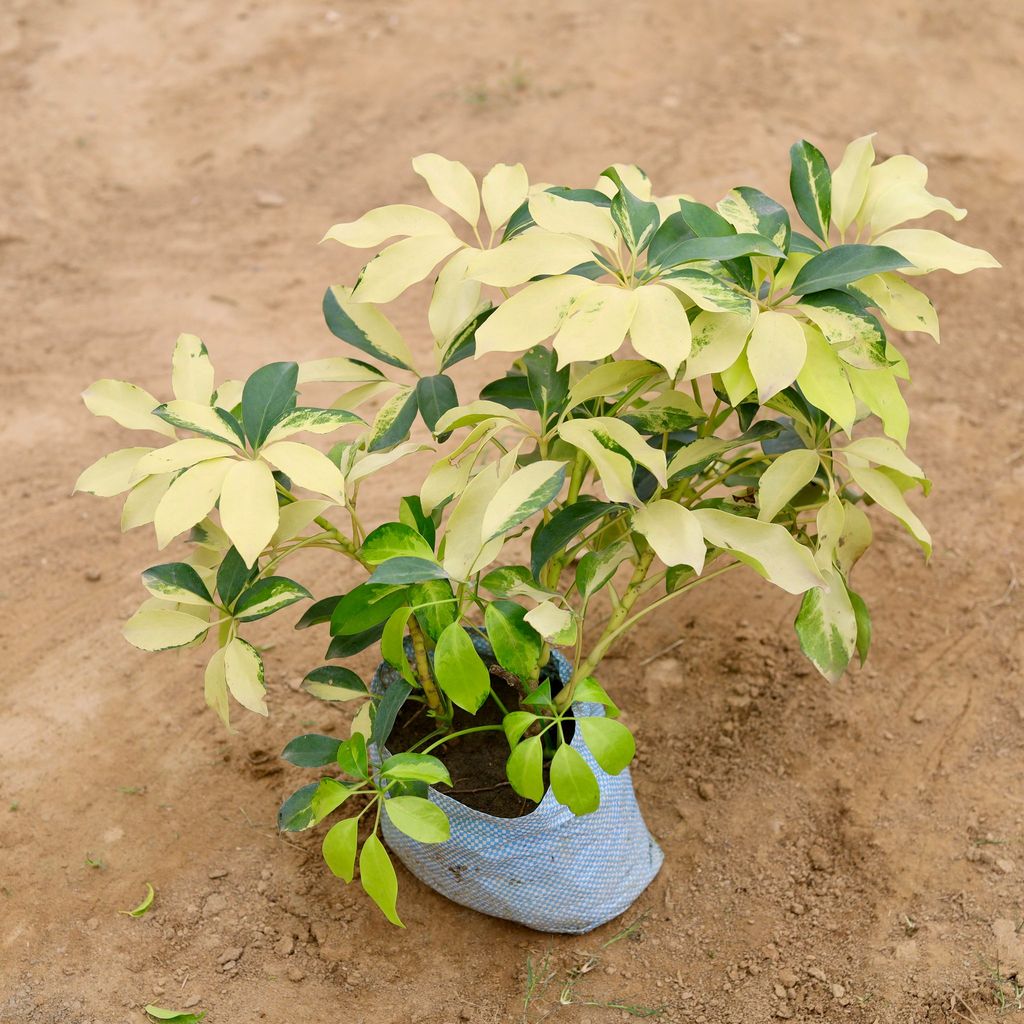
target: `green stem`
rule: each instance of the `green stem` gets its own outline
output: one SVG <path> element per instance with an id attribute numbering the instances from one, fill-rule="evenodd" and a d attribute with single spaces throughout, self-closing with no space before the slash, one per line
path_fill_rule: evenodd
<path id="1" fill-rule="evenodd" d="M 414 652 L 415 674 L 424 692 L 431 715 L 446 728 L 451 728 L 451 712 L 437 687 L 432 675 L 426 650 L 424 635 L 414 614 L 407 621 Z"/>
<path id="2" fill-rule="evenodd" d="M 451 740 L 465 735 L 487 731 L 503 731 L 503 726 L 495 724 L 496 725 L 486 725 L 473 727 L 449 733 L 422 750 L 421 753 L 427 754 L 438 747 Z"/>

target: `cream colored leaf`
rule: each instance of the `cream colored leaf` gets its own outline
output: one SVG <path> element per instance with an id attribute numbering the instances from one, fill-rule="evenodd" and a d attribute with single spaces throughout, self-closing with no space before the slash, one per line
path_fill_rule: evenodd
<path id="1" fill-rule="evenodd" d="M 663 279 L 666 285 L 679 292 L 704 311 L 716 313 L 733 313 L 749 319 L 752 315 L 754 307 L 752 300 L 713 275 L 703 271 L 690 269 L 682 271 L 669 278 Z"/>
<path id="2" fill-rule="evenodd" d="M 208 621 L 182 611 L 165 608 L 144 608 L 134 614 L 123 626 L 122 632 L 129 643 L 142 650 L 153 652 L 185 646 L 206 633 L 209 628 Z"/>
<path id="3" fill-rule="evenodd" d="M 898 155 L 870 168 L 865 196 L 857 223 L 870 225 L 873 237 L 905 221 L 920 218 L 937 211 L 945 212 L 957 220 L 962 220 L 968 211 L 955 207 L 949 200 L 930 194 L 925 187 L 928 175 L 927 167 L 913 156 Z"/>
<path id="4" fill-rule="evenodd" d="M 152 523 L 155 515 L 156 508 L 174 479 L 174 474 L 165 474 L 146 478 L 134 485 L 125 500 L 122 511 L 120 527 L 123 533 L 132 528 Z"/>
<path id="5" fill-rule="evenodd" d="M 819 469 L 819 458 L 816 452 L 806 449 L 794 449 L 779 455 L 761 475 L 758 486 L 758 519 L 763 522 L 771 522 L 788 502 L 813 479 Z"/>
<path id="6" fill-rule="evenodd" d="M 370 210 L 355 221 L 336 224 L 328 230 L 323 240 L 334 240 L 352 248 L 367 248 L 376 247 L 388 238 L 399 236 L 411 237 L 434 236 L 454 236 L 452 229 L 445 219 L 435 212 L 408 204 L 396 204 Z"/>
<path id="7" fill-rule="evenodd" d="M 428 320 L 433 337 L 443 350 L 454 335 L 481 309 L 481 286 L 479 282 L 466 277 L 466 270 L 476 250 L 466 248 L 455 254 L 444 266 L 436 279 L 428 312 Z"/>
<path id="8" fill-rule="evenodd" d="M 233 457 L 238 454 L 237 450 L 227 443 L 209 438 L 199 437 L 180 440 L 161 448 L 153 450 L 136 463 L 134 474 L 137 480 L 145 476 L 173 472 L 195 465 L 200 462 L 218 458 Z"/>
<path id="9" fill-rule="evenodd" d="M 520 352 L 548 339 L 558 331 L 574 302 L 582 293 L 593 287 L 591 282 L 581 277 L 570 275 L 550 277 L 528 285 L 501 303 L 476 332 L 476 357 L 492 352 Z"/>
<path id="10" fill-rule="evenodd" d="M 214 396 L 214 403 L 216 407 L 230 411 L 240 404 L 244 386 L 244 382 L 240 380 L 228 380 L 219 385 Z"/>
<path id="11" fill-rule="evenodd" d="M 558 432 L 562 439 L 583 451 L 594 464 L 609 500 L 640 504 L 632 483 L 634 464 L 646 467 L 663 487 L 667 485 L 665 453 L 646 444 L 640 434 L 625 422 L 611 417 L 594 417 L 567 421 L 559 425 Z"/>
<path id="12" fill-rule="evenodd" d="M 855 396 L 882 421 L 883 429 L 887 435 L 905 446 L 909 429 L 909 411 L 894 373 L 890 370 L 863 370 L 847 365 L 846 371 Z"/>
<path id="13" fill-rule="evenodd" d="M 808 402 L 831 417 L 847 434 L 851 433 L 856 414 L 856 405 L 847 374 L 838 356 L 817 328 L 806 323 L 803 327 L 807 348 L 807 353 L 804 365 L 797 377 L 797 382 Z"/>
<path id="14" fill-rule="evenodd" d="M 224 648 L 218 648 L 214 653 L 207 664 L 204 675 L 204 695 L 206 704 L 215 711 L 226 728 L 230 729 L 230 720 L 227 683 L 225 669 L 225 653 Z"/>
<path id="15" fill-rule="evenodd" d="M 331 506 L 331 502 L 315 499 L 303 499 L 286 505 L 279 508 L 279 519 L 278 526 L 270 540 L 270 545 L 274 547 L 301 534 L 316 518 L 320 516 Z"/>
<path id="16" fill-rule="evenodd" d="M 410 441 L 403 443 L 388 451 L 369 453 L 362 451 L 358 452 L 352 469 L 345 475 L 347 487 L 351 487 L 363 479 L 405 457 L 419 452 L 432 450 L 430 445 L 417 442 Z"/>
<path id="17" fill-rule="evenodd" d="M 82 472 L 75 483 L 74 492 L 84 491 L 98 496 L 107 497 L 122 493 L 132 487 L 135 480 L 133 472 L 139 459 L 154 450 L 146 447 L 133 447 L 119 450 L 102 457 Z"/>
<path id="18" fill-rule="evenodd" d="M 108 379 L 103 379 L 92 384 L 82 395 L 85 405 L 94 415 L 108 417 L 127 429 L 140 430 L 149 430 L 170 438 L 176 437 L 172 426 L 152 413 L 161 403 L 145 390 L 127 382 Z"/>
<path id="19" fill-rule="evenodd" d="M 816 515 L 816 541 L 815 562 L 823 572 L 832 567 L 835 561 L 836 553 L 846 520 L 845 505 L 834 491 L 829 494 L 828 500 L 819 509 Z"/>
<path id="20" fill-rule="evenodd" d="M 365 266 L 352 293 L 353 300 L 359 303 L 386 303 L 397 297 L 412 285 L 422 281 L 442 259 L 464 245 L 459 239 L 451 235 L 429 235 L 407 238 L 388 246 Z"/>
<path id="21" fill-rule="evenodd" d="M 801 324 L 788 314 L 772 311 L 760 313 L 754 324 L 747 348 L 747 358 L 750 372 L 757 385 L 759 403 L 763 405 L 772 397 L 793 383 L 803 367 L 806 358 L 807 346 Z"/>
<path id="22" fill-rule="evenodd" d="M 699 521 L 691 511 L 671 500 L 659 499 L 635 511 L 633 522 L 634 529 L 645 537 L 657 556 L 668 566 L 683 565 L 691 566 L 699 576 L 703 568 L 706 551 L 703 535 Z"/>
<path id="23" fill-rule="evenodd" d="M 873 533 L 870 521 L 860 505 L 844 501 L 844 521 L 836 551 L 836 561 L 844 575 L 848 577 L 854 566 L 870 546 L 873 537 Z"/>
<path id="24" fill-rule="evenodd" d="M 630 335 L 633 347 L 639 355 L 664 367 L 667 374 L 674 378 L 689 355 L 691 347 L 691 327 L 684 308 L 672 289 L 658 284 L 650 284 L 635 290 L 636 310 L 630 326 Z"/>
<path id="25" fill-rule="evenodd" d="M 881 235 L 874 240 L 874 244 L 890 247 L 908 259 L 914 266 L 901 271 L 907 275 L 920 275 L 943 269 L 959 275 L 978 269 L 1001 267 L 1000 263 L 990 254 L 984 250 L 967 246 L 936 231 L 925 229 L 895 229 Z"/>
<path id="26" fill-rule="evenodd" d="M 445 541 L 443 567 L 452 579 L 460 581 L 468 579 L 475 564 L 480 558 L 485 547 L 491 550 L 500 550 L 502 537 L 484 544 L 482 532 L 482 522 L 488 506 L 504 480 L 500 474 L 498 463 L 491 463 L 483 468 L 466 486 L 447 522 L 444 533 Z"/>
<path id="27" fill-rule="evenodd" d="M 559 369 L 570 362 L 600 360 L 616 352 L 620 347 L 631 324 L 637 308 L 637 293 L 611 285 L 596 285 L 582 293 L 573 306 L 554 339 L 553 346 L 558 356 Z"/>
<path id="28" fill-rule="evenodd" d="M 401 386 L 397 383 L 389 380 L 379 380 L 361 384 L 342 395 L 332 403 L 332 408 L 353 411 L 365 403 L 383 394 L 396 389 Z"/>
<path id="29" fill-rule="evenodd" d="M 923 481 L 927 478 L 921 467 L 911 460 L 897 443 L 889 438 L 875 436 L 858 438 L 841 449 L 836 449 L 837 454 L 854 457 L 887 467 L 914 479 Z"/>
<path id="30" fill-rule="evenodd" d="M 563 644 L 573 642 L 575 631 L 575 625 L 571 611 L 557 605 L 551 601 L 544 601 L 526 613 L 523 620 L 540 634 L 546 641 Z"/>
<path id="31" fill-rule="evenodd" d="M 345 335 L 352 344 L 386 362 L 392 363 L 394 359 L 409 369 L 414 366 L 413 356 L 402 336 L 387 317 L 371 302 L 357 299 L 353 289 L 343 286 L 333 286 L 328 294 L 349 323 L 344 328 Z M 423 240 L 411 239 L 406 241 L 418 242 Z"/>
<path id="32" fill-rule="evenodd" d="M 694 514 L 699 521 L 705 537 L 711 544 L 729 551 L 775 585 L 789 593 L 798 594 L 823 583 L 823 579 L 809 550 L 797 542 L 787 529 L 778 524 L 762 522 L 717 509 L 695 509 Z"/>
<path id="33" fill-rule="evenodd" d="M 690 380 L 713 373 L 720 373 L 733 365 L 741 355 L 751 331 L 753 318 L 734 314 L 701 312 L 691 324 L 692 339 L 683 379 Z"/>
<path id="34" fill-rule="evenodd" d="M 575 267 L 592 260 L 593 254 L 589 245 L 576 237 L 551 233 L 535 227 L 527 230 L 493 249 L 476 252 L 470 261 L 467 270 L 468 276 L 482 283 L 498 287 L 515 287 L 537 276 L 562 274 Z"/>
<path id="35" fill-rule="evenodd" d="M 224 669 L 227 686 L 235 700 L 247 709 L 263 716 L 269 715 L 265 699 L 264 665 L 260 656 L 250 644 L 236 636 L 224 649 Z"/>
<path id="36" fill-rule="evenodd" d="M 334 500 L 344 502 L 345 480 L 339 468 L 324 454 L 311 446 L 292 441 L 282 441 L 268 446 L 260 451 L 261 456 L 289 477 L 296 484 L 303 488 L 324 494 Z"/>
<path id="37" fill-rule="evenodd" d="M 831 195 L 832 223 L 843 233 L 860 211 L 867 189 L 869 171 L 874 160 L 874 150 L 872 142 L 875 132 L 852 141 L 847 147 L 842 161 L 832 173 Z"/>
<path id="38" fill-rule="evenodd" d="M 923 549 L 928 558 L 932 549 L 930 533 L 915 513 L 911 510 L 897 484 L 881 471 L 864 466 L 850 465 L 849 469 L 854 482 L 875 502 L 902 522 Z"/>
<path id="39" fill-rule="evenodd" d="M 205 518 L 217 501 L 229 469 L 240 464 L 231 459 L 213 459 L 198 464 L 187 470 L 174 480 L 160 499 L 155 510 L 153 521 L 159 549 L 163 549 L 171 540 Z"/>
<path id="40" fill-rule="evenodd" d="M 857 288 L 869 296 L 887 322 L 897 330 L 927 333 L 938 343 L 940 339 L 939 322 L 934 306 L 926 295 L 895 274 L 888 273 L 879 275 L 872 275 L 857 283 Z"/>
<path id="41" fill-rule="evenodd" d="M 565 477 L 565 462 L 551 460 L 539 460 L 516 471 L 499 487 L 484 513 L 481 529 L 482 536 L 486 541 L 506 533 L 549 504 L 557 496 Z"/>
<path id="42" fill-rule="evenodd" d="M 618 241 L 618 233 L 609 208 L 605 206 L 597 206 L 591 203 L 572 200 L 550 192 L 542 192 L 532 196 L 529 201 L 529 207 L 532 218 L 539 227 L 555 233 L 576 235 L 609 248 L 615 248 Z"/>
<path id="43" fill-rule="evenodd" d="M 520 163 L 515 165 L 497 164 L 484 176 L 481 186 L 483 206 L 492 230 L 496 231 L 507 222 L 512 215 L 527 198 L 529 187 L 528 177 L 525 167 Z"/>
<path id="44" fill-rule="evenodd" d="M 366 701 L 360 708 L 353 719 L 350 728 L 350 737 L 358 734 L 362 735 L 369 741 L 372 729 L 371 709 L 374 702 L 370 701 Z"/>
<path id="45" fill-rule="evenodd" d="M 214 370 L 205 346 L 196 335 L 182 333 L 177 339 L 172 359 L 172 389 L 176 398 L 209 406 L 214 388 Z"/>
<path id="46" fill-rule="evenodd" d="M 649 360 L 618 359 L 613 362 L 600 364 L 587 371 L 585 364 L 575 364 L 573 370 L 585 370 L 582 376 L 572 384 L 568 395 L 567 408 L 572 409 L 582 403 L 598 397 L 610 398 L 644 378 L 649 378 L 648 387 L 652 388 L 666 380 L 663 369 Z"/>
<path id="47" fill-rule="evenodd" d="M 224 480 L 220 501 L 220 517 L 222 526 L 248 567 L 252 566 L 277 529 L 279 520 L 276 485 L 270 469 L 265 462 L 245 460 L 233 463 Z"/>
<path id="48" fill-rule="evenodd" d="M 437 200 L 475 227 L 480 215 L 480 193 L 473 175 L 462 163 L 450 160 L 434 153 L 427 153 L 414 158 L 412 165 L 415 172 L 423 177 L 432 193 Z"/>
<path id="49" fill-rule="evenodd" d="M 298 384 L 321 382 L 359 383 L 382 381 L 382 373 L 368 364 L 341 357 L 336 357 L 299 363 Z"/>
<path id="50" fill-rule="evenodd" d="M 649 202 L 652 198 L 652 185 L 645 172 L 635 165 L 629 164 L 615 163 L 610 166 L 618 173 L 620 179 L 629 191 L 638 198 Z M 617 186 L 608 176 L 602 175 L 595 185 L 595 189 L 602 192 L 610 198 L 615 196 L 618 190 Z"/>

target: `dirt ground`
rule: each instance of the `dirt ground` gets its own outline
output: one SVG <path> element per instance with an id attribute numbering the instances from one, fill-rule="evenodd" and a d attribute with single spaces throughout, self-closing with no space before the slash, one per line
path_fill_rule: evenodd
<path id="1" fill-rule="evenodd" d="M 1024 979 L 1024 725 L 1021 514 L 1024 450 L 1019 274 L 1024 5 L 1005 2 L 738 3 L 377 1 L 5 0 L 0 7 L 0 285 L 2 304 L 4 578 L 0 585 L 0 1020 L 6 1024 L 139 1024 L 142 1003 L 207 1009 L 209 1022 L 611 1022 L 650 1007 L 668 1022 L 1001 1020 L 1018 1016 Z M 667 864 L 630 914 L 588 937 L 549 937 L 471 913 L 401 876 L 404 931 L 391 930 L 358 891 L 332 879 L 319 860 L 319 836 L 279 837 L 272 826 L 279 800 L 305 779 L 275 760 L 286 739 L 310 728 L 338 729 L 344 720 L 292 688 L 321 654 L 321 636 L 269 629 L 272 718 L 239 715 L 240 733 L 228 737 L 201 700 L 201 651 L 148 657 L 123 643 L 118 628 L 142 597 L 136 573 L 156 560 L 150 532 L 118 535 L 115 504 L 69 493 L 79 469 L 120 443 L 117 427 L 88 417 L 77 396 L 95 377 L 119 376 L 164 394 L 172 340 L 184 329 L 203 336 L 219 368 L 235 377 L 273 358 L 320 358 L 340 351 L 319 318 L 323 287 L 353 278 L 355 254 L 314 244 L 327 226 L 381 202 L 424 200 L 409 158 L 434 149 L 482 169 L 523 159 L 535 179 L 587 183 L 612 160 L 639 162 L 661 188 L 713 200 L 738 182 L 785 196 L 790 142 L 806 135 L 836 161 L 848 139 L 875 129 L 880 153 L 912 152 L 932 166 L 931 186 L 972 212 L 954 234 L 997 255 L 1005 271 L 928 280 L 944 323 L 941 349 L 921 335 L 902 343 L 914 366 L 912 454 L 936 481 L 926 512 L 937 554 L 926 567 L 909 537 L 887 524 L 857 580 L 875 615 L 876 641 L 869 665 L 831 688 L 805 667 L 791 632 L 794 601 L 757 583 L 708 587 L 699 601 L 647 622 L 604 672 L 640 739 L 635 785 Z M 154 910 L 138 921 L 117 912 L 137 904 L 148 881 L 158 890 Z M 462 379 L 481 381 L 494 367 L 461 364 Z M 405 313 L 401 323 L 424 348 L 424 331 Z M 377 490 L 381 517 L 399 491 Z M 328 594 L 348 579 L 309 580 Z M 537 983 L 526 1007 L 528 960 Z"/>

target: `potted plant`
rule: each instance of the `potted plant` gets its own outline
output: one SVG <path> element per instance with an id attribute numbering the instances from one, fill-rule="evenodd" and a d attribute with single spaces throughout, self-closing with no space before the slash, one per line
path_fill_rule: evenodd
<path id="1" fill-rule="evenodd" d="M 191 334 L 179 337 L 172 359 L 172 398 L 165 402 L 128 383 L 104 379 L 84 393 L 88 409 L 164 442 L 108 454 L 81 475 L 77 488 L 105 496 L 126 492 L 121 528 L 153 524 L 160 549 L 188 533 L 193 553 L 142 573 L 150 597 L 124 627 L 128 640 L 145 651 L 213 644 L 205 675 L 205 699 L 228 726 L 230 702 L 266 716 L 265 667 L 248 625 L 313 596 L 281 571 L 291 555 L 311 549 L 350 559 L 364 575 L 354 589 L 309 603 L 296 626 L 330 628 L 326 659 L 302 683 L 312 698 L 359 704 L 348 736 L 304 735 L 287 744 L 284 758 L 319 775 L 284 801 L 279 825 L 294 831 L 334 818 L 322 844 L 332 873 L 360 884 L 396 925 L 397 875 L 381 836 L 414 873 L 456 901 L 546 930 L 585 931 L 621 912 L 655 876 L 662 856 L 643 824 L 628 776 L 635 742 L 599 680 L 601 661 L 626 632 L 714 577 L 752 570 L 800 602 L 794 625 L 803 652 L 830 681 L 867 654 L 872 627 L 865 603 L 851 587 L 851 571 L 872 541 L 867 505 L 897 517 L 928 555 L 930 536 L 904 495 L 930 482 L 905 452 L 910 417 L 900 389 L 909 367 L 884 326 L 940 337 L 935 310 L 911 281 L 938 268 L 958 273 L 998 265 L 991 256 L 931 230 L 898 225 L 936 211 L 960 220 L 965 212 L 927 191 L 925 166 L 908 155 L 876 163 L 870 135 L 851 143 L 835 172 L 807 141 L 791 148 L 791 197 L 808 233 L 795 230 L 786 208 L 753 187 L 734 188 L 713 208 L 682 194 L 658 198 L 636 166 L 610 166 L 591 189 L 529 183 L 523 166 L 497 165 L 478 182 L 463 165 L 429 153 L 412 163 L 446 213 L 408 205 L 385 206 L 329 230 L 327 240 L 376 252 L 353 285 L 328 288 L 323 307 L 327 325 L 357 356 L 269 364 L 241 381 L 217 382 L 204 344 Z M 409 477 L 407 459 L 433 446 L 409 437 L 419 416 L 438 446 L 436 459 L 384 521 L 361 497 L 372 476 Z M 425 325 L 433 341 L 428 373 L 381 308 L 433 274 Z M 500 353 L 504 372 L 472 396 L 456 391 L 457 363 Z M 375 644 L 383 661 L 369 682 L 339 663 Z M 328 401 L 300 402 L 298 393 L 331 388 Z M 308 438 L 348 433 L 325 452 Z"/>

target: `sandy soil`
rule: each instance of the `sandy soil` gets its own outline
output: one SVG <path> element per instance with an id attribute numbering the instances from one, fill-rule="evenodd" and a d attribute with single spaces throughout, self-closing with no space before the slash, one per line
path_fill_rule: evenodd
<path id="1" fill-rule="evenodd" d="M 1024 693 L 1021 688 L 1022 436 L 1019 258 L 1024 9 L 1017 1 L 833 3 L 465 3 L 448 0 L 209 2 L 7 0 L 0 7 L 0 285 L 3 307 L 4 580 L 0 586 L 0 1022 L 139 1023 L 141 1003 L 205 1007 L 211 1024 L 277 1022 L 599 1022 L 627 1016 L 598 1002 L 662 1009 L 662 1021 L 987 1021 L 1017 1014 L 1008 976 L 1024 968 Z M 97 376 L 121 376 L 163 393 L 172 341 L 181 329 L 202 334 L 220 367 L 236 376 L 273 357 L 313 358 L 338 351 L 318 315 L 324 285 L 352 278 L 348 254 L 314 245 L 326 226 L 378 202 L 422 199 L 409 157 L 436 149 L 479 169 L 523 158 L 537 179 L 587 181 L 614 159 L 640 162 L 665 192 L 685 189 L 709 201 L 739 181 L 785 195 L 788 144 L 806 134 L 836 160 L 846 140 L 876 128 L 880 152 L 911 151 L 930 163 L 934 188 L 972 210 L 956 234 L 997 254 L 1006 271 L 931 281 L 946 340 L 938 351 L 922 335 L 904 343 L 916 370 L 911 454 L 930 468 L 936 487 L 927 512 L 938 553 L 925 567 L 908 537 L 886 525 L 858 580 L 874 609 L 877 641 L 868 667 L 831 688 L 806 669 L 790 632 L 794 603 L 762 586 L 708 588 L 701 601 L 647 623 L 605 672 L 641 739 L 636 786 L 668 861 L 632 913 L 588 938 L 548 937 L 469 913 L 402 877 L 405 933 L 390 929 L 363 898 L 326 874 L 313 837 L 277 837 L 274 810 L 297 781 L 273 757 L 303 727 L 338 728 L 340 719 L 290 687 L 319 655 L 319 639 L 281 627 L 269 637 L 273 714 L 268 724 L 249 716 L 230 738 L 202 705 L 199 652 L 147 657 L 125 645 L 117 631 L 142 595 L 135 574 L 154 560 L 149 534 L 118 535 L 113 504 L 68 493 L 79 469 L 116 444 L 118 429 L 85 413 L 76 395 Z M 140 900 L 147 880 L 157 887 L 156 907 L 140 921 L 117 913 Z M 527 958 L 541 980 L 524 1010 Z M 320 578 L 325 593 L 346 580 Z"/>

